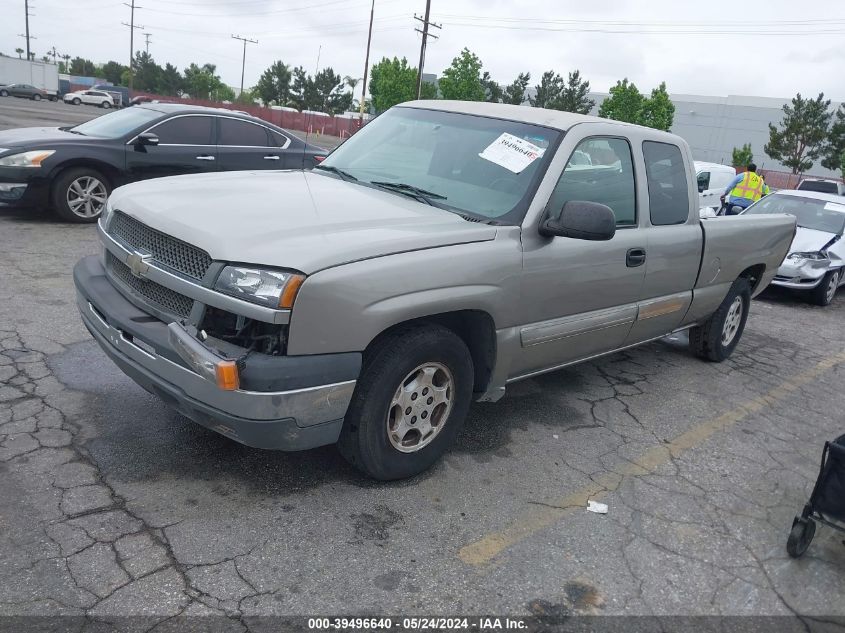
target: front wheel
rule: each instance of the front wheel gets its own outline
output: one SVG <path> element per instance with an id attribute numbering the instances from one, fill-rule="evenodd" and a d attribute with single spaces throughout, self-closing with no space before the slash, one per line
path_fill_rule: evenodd
<path id="1" fill-rule="evenodd" d="M 466 417 L 471 399 L 474 372 L 471 356 L 465 344 L 455 333 L 441 326 L 432 324 L 403 329 L 383 338 L 367 356 L 347 414 L 338 444 L 340 451 L 348 461 L 371 477 L 381 480 L 392 480 L 410 477 L 424 471 L 434 464 L 453 443 Z"/>
<path id="2" fill-rule="evenodd" d="M 808 549 L 814 537 L 816 529 L 815 521 L 811 518 L 804 518 L 799 516 L 794 519 L 792 528 L 787 541 L 786 549 L 790 557 L 795 558 L 801 557 Z"/>
<path id="3" fill-rule="evenodd" d="M 747 279 L 741 277 L 733 283 L 727 295 L 718 309 L 702 325 L 692 328 L 689 333 L 689 342 L 691 351 L 701 358 L 715 362 L 725 361 L 732 353 L 742 335 L 747 319 L 751 300 L 750 287 Z"/>
<path id="4" fill-rule="evenodd" d="M 830 304 L 835 296 L 839 285 L 841 271 L 835 270 L 827 273 L 817 287 L 810 291 L 810 299 L 812 303 L 821 306 L 826 306 Z"/>
<path id="5" fill-rule="evenodd" d="M 7 97 L 9 96 L 9 92 L 7 90 L 3 89 L 4 90 L 0 90 L 0 97 Z"/>
<path id="6" fill-rule="evenodd" d="M 64 220 L 79 223 L 87 223 L 96 222 L 105 208 L 107 199 L 111 189 L 110 182 L 99 172 L 91 168 L 84 167 L 69 169 L 61 173 L 56 180 L 53 189 L 53 206 L 58 215 Z"/>
<path id="7" fill-rule="evenodd" d="M 72 101 L 73 105 L 77 105 L 77 106 L 81 104 L 81 99 L 79 98 L 74 98 Z"/>
<path id="8" fill-rule="evenodd" d="M 103 101 L 101 105 L 103 109 L 108 109 L 111 107 L 111 103 L 108 101 Z"/>
<path id="9" fill-rule="evenodd" d="M 41 95 L 36 93 L 32 97 L 34 101 L 38 101 L 42 100 L 42 96 Z"/>

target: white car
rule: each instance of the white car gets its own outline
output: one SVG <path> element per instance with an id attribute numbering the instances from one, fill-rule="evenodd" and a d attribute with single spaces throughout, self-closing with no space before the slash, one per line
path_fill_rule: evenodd
<path id="1" fill-rule="evenodd" d="M 805 178 L 795 189 L 803 191 L 813 191 L 833 194 L 841 196 L 845 196 L 845 183 L 833 179 Z"/>
<path id="2" fill-rule="evenodd" d="M 699 205 L 701 217 L 716 217 L 721 206 L 720 196 L 724 193 L 725 189 L 737 174 L 735 168 L 728 165 L 698 161 L 694 162 L 699 195 Z"/>
<path id="3" fill-rule="evenodd" d="M 114 100 L 113 96 L 106 92 L 97 90 L 86 90 L 69 93 L 63 96 L 64 103 L 69 103 L 75 105 L 85 104 L 90 105 L 94 105 L 108 109 L 114 106 Z"/>
<path id="4" fill-rule="evenodd" d="M 744 211 L 743 215 L 783 213 L 795 216 L 797 220 L 796 232 L 786 258 L 777 271 L 772 284 L 806 293 L 811 302 L 824 306 L 831 303 L 839 287 L 845 283 L 845 242 L 842 238 L 845 227 L 845 200 L 839 195 L 803 190 L 782 190 L 764 197 Z"/>

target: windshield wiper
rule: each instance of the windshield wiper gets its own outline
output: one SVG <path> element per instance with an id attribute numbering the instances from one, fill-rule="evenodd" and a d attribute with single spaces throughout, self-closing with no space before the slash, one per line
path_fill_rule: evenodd
<path id="1" fill-rule="evenodd" d="M 337 174 L 342 180 L 349 181 L 356 181 L 359 179 L 351 174 L 343 170 L 336 167 L 319 164 L 314 167 L 314 169 L 318 169 L 326 171 L 332 173 Z"/>
<path id="2" fill-rule="evenodd" d="M 433 201 L 435 200 L 446 200 L 447 196 L 428 191 L 424 189 L 405 183 L 400 183 L 384 181 L 371 181 L 371 184 L 383 188 L 396 191 L 410 196 L 419 199 L 432 206 L 442 207 Z"/>

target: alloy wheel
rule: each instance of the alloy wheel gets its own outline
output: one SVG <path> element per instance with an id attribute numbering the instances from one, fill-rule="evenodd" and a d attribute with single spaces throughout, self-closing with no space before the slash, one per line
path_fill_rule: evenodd
<path id="1" fill-rule="evenodd" d="M 826 295 L 826 302 L 829 303 L 833 300 L 838 287 L 839 277 L 839 273 L 833 273 L 833 274 L 828 284 L 825 295 Z"/>
<path id="2" fill-rule="evenodd" d="M 72 181 L 66 192 L 66 198 L 69 209 L 79 217 L 88 218 L 98 217 L 105 206 L 108 194 L 105 184 L 93 176 L 82 176 Z"/>

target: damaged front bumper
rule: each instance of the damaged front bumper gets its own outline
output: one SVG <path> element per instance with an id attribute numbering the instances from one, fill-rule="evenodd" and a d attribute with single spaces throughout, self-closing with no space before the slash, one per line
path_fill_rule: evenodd
<path id="1" fill-rule="evenodd" d="M 202 354 L 203 344 L 178 326 L 172 328 L 139 309 L 125 298 L 109 281 L 98 257 L 86 257 L 74 269 L 78 305 L 84 324 L 109 357 L 133 380 L 195 422 L 246 445 L 266 449 L 301 450 L 336 442 L 355 386 L 361 360 L 361 354 L 344 354 L 300 357 L 255 355 L 253 368 L 249 358 L 238 389 L 221 389 L 215 381 L 202 376 L 184 357 L 175 341 L 187 342 Z M 265 384 L 268 371 L 274 376 L 274 390 L 251 390 L 250 386 Z M 208 358 L 218 358 L 207 348 Z"/>
<path id="2" fill-rule="evenodd" d="M 820 284 L 825 275 L 830 269 L 831 260 L 787 260 L 779 267 L 771 285 L 798 290 L 812 290 Z"/>

